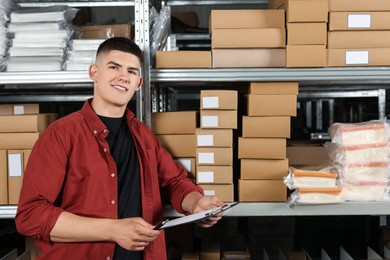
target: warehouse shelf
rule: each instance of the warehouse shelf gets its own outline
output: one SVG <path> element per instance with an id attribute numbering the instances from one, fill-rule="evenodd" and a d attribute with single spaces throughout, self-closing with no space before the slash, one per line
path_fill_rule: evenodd
<path id="1" fill-rule="evenodd" d="M 372 83 L 378 82 L 383 83 L 390 83 L 390 67 L 343 67 L 341 68 L 252 68 L 220 69 L 151 69 L 151 82 L 215 82 L 222 81 L 226 82 L 241 81 L 310 81 L 314 82 L 327 81 L 348 81 L 349 83 L 366 81 Z"/>
<path id="2" fill-rule="evenodd" d="M 0 72 L 0 85 L 9 84 L 38 84 L 67 83 L 92 83 L 92 82 L 88 75 L 88 71 L 61 71 L 49 72 L 38 71 L 34 72 Z"/>
<path id="3" fill-rule="evenodd" d="M 17 2 L 22 7 L 46 7 L 56 5 L 65 5 L 73 7 L 107 7 L 128 6 L 134 6 L 134 1 L 117 1 L 113 0 L 115 1 L 95 1 L 91 2 L 85 1 L 39 1 Z"/>
<path id="4" fill-rule="evenodd" d="M 189 0 L 167 0 L 166 3 L 169 6 L 181 6 L 196 5 L 200 5 L 204 6 L 205 5 L 232 5 L 237 4 L 241 5 L 245 4 L 266 5 L 268 5 L 268 0 L 199 0 L 195 1 Z"/>
<path id="5" fill-rule="evenodd" d="M 354 215 L 381 216 L 386 215 L 390 215 L 390 202 L 351 202 L 338 204 L 316 205 L 303 205 L 291 207 L 286 203 L 281 202 L 279 203 L 243 202 L 226 212 L 224 216 L 237 217 L 266 216 L 331 216 Z M 16 212 L 17 206 L 11 206 L 0 206 L 0 218 L 14 218 Z M 181 215 L 169 205 L 164 205 L 164 217 L 177 217 Z"/>

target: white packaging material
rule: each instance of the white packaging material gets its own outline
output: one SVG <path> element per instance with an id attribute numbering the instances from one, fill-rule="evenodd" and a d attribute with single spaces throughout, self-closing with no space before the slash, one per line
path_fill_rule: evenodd
<path id="1" fill-rule="evenodd" d="M 385 142 L 389 140 L 389 125 L 384 121 L 376 120 L 360 123 L 351 124 L 343 123 L 336 123 L 332 124 L 328 131 L 330 135 L 332 142 L 347 146 L 352 145 L 358 145 L 374 143 L 381 143 Z"/>
<path id="2" fill-rule="evenodd" d="M 10 15 L 10 21 L 13 23 L 38 22 L 49 22 L 66 21 L 71 22 L 77 13 L 78 9 L 73 8 L 63 5 L 52 5 L 54 6 L 44 7 L 24 8 L 13 11 Z"/>
<path id="3" fill-rule="evenodd" d="M 290 205 L 311 204 L 327 204 L 342 203 L 346 200 L 344 200 L 341 187 L 336 187 L 334 188 L 302 188 L 298 189 L 291 194 L 291 199 L 289 203 Z"/>
<path id="4" fill-rule="evenodd" d="M 347 164 L 342 166 L 339 171 L 341 174 L 341 178 L 346 180 L 353 181 L 358 181 L 381 182 L 387 182 L 389 179 L 389 170 L 390 162 L 375 162 L 373 163 L 365 163 Z"/>
<path id="5" fill-rule="evenodd" d="M 311 170 L 303 170 L 290 167 L 289 174 L 284 178 L 284 182 L 289 189 L 304 188 L 332 188 L 336 187 L 337 174 L 329 168 L 325 168 L 317 171 Z"/>
<path id="6" fill-rule="evenodd" d="M 40 47 L 34 48 L 26 48 L 10 47 L 8 51 L 9 55 L 9 56 L 13 57 L 30 56 L 54 56 L 63 57 L 64 53 L 64 49 L 58 48 L 38 48 Z"/>
<path id="7" fill-rule="evenodd" d="M 8 61 L 7 67 L 7 71 L 9 72 L 32 71 L 61 71 L 62 69 L 62 58 L 58 57 L 40 57 L 36 56 L 38 57 L 10 57 Z"/>
<path id="8" fill-rule="evenodd" d="M 42 31 L 54 31 L 62 29 L 59 22 L 37 22 L 35 23 L 10 23 L 8 26 L 9 31 L 14 33 L 23 32 Z"/>
<path id="9" fill-rule="evenodd" d="M 355 182 L 343 181 L 343 195 L 347 201 L 384 201 L 388 195 L 387 187 L 389 182 Z"/>
<path id="10" fill-rule="evenodd" d="M 375 162 L 388 162 L 390 156 L 389 145 L 388 141 L 384 143 L 378 143 L 362 145 L 348 146 L 344 146 L 341 154 L 342 162 L 346 163 Z"/>

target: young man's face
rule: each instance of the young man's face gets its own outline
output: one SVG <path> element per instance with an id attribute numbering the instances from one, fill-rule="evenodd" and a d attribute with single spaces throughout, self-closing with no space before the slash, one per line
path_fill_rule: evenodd
<path id="1" fill-rule="evenodd" d="M 142 82 L 142 78 L 140 74 L 141 69 L 141 65 L 138 57 L 129 53 L 113 50 L 108 53 L 102 54 L 98 57 L 95 64 L 91 66 L 89 71 L 90 77 L 94 82 L 94 105 L 99 106 L 99 110 L 113 109 L 118 108 L 125 108 L 133 96 L 136 91 L 140 89 Z"/>

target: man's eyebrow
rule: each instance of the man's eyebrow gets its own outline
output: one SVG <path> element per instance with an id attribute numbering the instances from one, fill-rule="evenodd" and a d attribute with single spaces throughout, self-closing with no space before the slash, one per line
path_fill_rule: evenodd
<path id="1" fill-rule="evenodd" d="M 123 66 L 113 61 L 110 61 L 106 64 L 110 64 L 120 67 L 121 67 Z M 128 67 L 127 69 L 129 70 L 140 71 L 140 68 L 138 67 Z"/>

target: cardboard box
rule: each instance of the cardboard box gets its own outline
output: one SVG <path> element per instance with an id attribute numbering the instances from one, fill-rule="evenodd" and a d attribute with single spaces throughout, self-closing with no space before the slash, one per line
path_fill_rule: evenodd
<path id="1" fill-rule="evenodd" d="M 156 51 L 156 68 L 211 68 L 211 51 Z"/>
<path id="2" fill-rule="evenodd" d="M 212 43 L 212 49 L 233 49 L 256 48 L 284 48 L 286 45 L 286 30 L 283 28 L 261 28 L 257 29 L 213 29 L 213 33 L 211 41 Z"/>
<path id="3" fill-rule="evenodd" d="M 327 58 L 326 45 L 286 45 L 286 67 L 327 67 Z"/>
<path id="4" fill-rule="evenodd" d="M 256 117 L 242 116 L 242 137 L 268 137 L 289 138 L 290 136 L 290 117 L 285 116 L 275 117 Z"/>
<path id="5" fill-rule="evenodd" d="M 230 260 L 235 259 L 246 260 L 250 260 L 251 258 L 251 256 L 249 252 L 241 251 L 224 251 L 222 254 L 221 260 Z"/>
<path id="6" fill-rule="evenodd" d="M 286 159 L 286 139 L 280 138 L 247 138 L 239 137 L 238 144 L 238 158 L 241 159 Z"/>
<path id="7" fill-rule="evenodd" d="M 204 190 L 204 194 L 207 195 L 216 195 L 221 201 L 226 202 L 233 202 L 234 200 L 234 185 L 232 184 L 202 184 L 198 186 L 200 187 Z"/>
<path id="8" fill-rule="evenodd" d="M 325 149 L 322 145 L 310 144 L 294 144 L 291 146 L 287 146 L 286 153 L 287 157 L 289 160 L 290 165 L 319 165 L 327 161 L 328 157 Z"/>
<path id="9" fill-rule="evenodd" d="M 373 48 L 390 48 L 390 31 L 329 31 L 328 34 L 328 49 L 344 49 Z"/>
<path id="10" fill-rule="evenodd" d="M 32 133 L 0 133 L 0 149 L 31 149 L 42 133 L 43 132 L 36 132 Z"/>
<path id="11" fill-rule="evenodd" d="M 12 115 L 13 113 L 13 105 L 11 104 L 1 104 L 0 107 L 0 115 Z"/>
<path id="12" fill-rule="evenodd" d="M 38 114 L 40 113 L 39 104 L 13 104 L 13 113 L 14 115 L 31 114 Z"/>
<path id="13" fill-rule="evenodd" d="M 308 23 L 287 23 L 287 45 L 327 45 L 327 23 L 323 22 L 310 22 Z"/>
<path id="14" fill-rule="evenodd" d="M 238 94 L 236 90 L 201 90 L 200 95 L 200 109 L 205 110 L 211 109 L 212 110 L 237 110 L 238 104 L 237 106 L 238 100 Z"/>
<path id="15" fill-rule="evenodd" d="M 182 256 L 181 260 L 199 260 L 200 258 L 200 253 L 184 252 Z"/>
<path id="16" fill-rule="evenodd" d="M 233 147 L 233 131 L 230 129 L 203 129 L 200 128 L 196 129 L 196 142 L 197 147 Z"/>
<path id="17" fill-rule="evenodd" d="M 25 169 L 31 152 L 31 150 L 8 150 L 7 153 L 8 178 L 8 204 L 18 204 L 20 192 L 22 185 L 23 178 Z"/>
<path id="18" fill-rule="evenodd" d="M 285 5 L 286 13 L 286 22 L 328 22 L 328 0 L 287 0 Z M 282 5 L 281 8 L 285 8 Z"/>
<path id="19" fill-rule="evenodd" d="M 8 204 L 8 183 L 7 162 L 7 154 L 6 150 L 0 150 L 0 205 L 4 205 Z"/>
<path id="20" fill-rule="evenodd" d="M 246 68 L 251 67 L 255 68 L 270 67 L 285 67 L 285 49 L 261 49 L 212 49 L 212 68 Z"/>
<path id="21" fill-rule="evenodd" d="M 176 134 L 178 135 L 156 135 L 156 136 L 161 144 L 172 156 L 173 157 L 195 157 L 196 155 L 196 136 L 191 134 L 187 135 L 182 135 Z"/>
<path id="22" fill-rule="evenodd" d="M 283 10 L 252 9 L 254 10 L 211 10 L 210 19 L 210 29 L 221 28 L 239 29 L 260 28 L 285 28 L 285 11 Z"/>
<path id="23" fill-rule="evenodd" d="M 197 168 L 196 179 L 196 183 L 201 184 L 205 183 L 214 184 L 233 184 L 233 171 L 232 166 L 221 166 L 205 165 L 207 166 L 198 165 Z"/>
<path id="24" fill-rule="evenodd" d="M 249 89 L 248 94 L 259 95 L 280 95 L 278 94 L 285 95 L 298 95 L 299 86 L 298 88 L 298 82 L 251 82 L 249 86 Z"/>
<path id="25" fill-rule="evenodd" d="M 79 28 L 81 31 L 80 38 L 85 39 L 107 39 L 113 37 L 125 37 L 131 39 L 132 37 L 131 24 L 111 24 L 109 25 L 90 25 L 80 26 Z"/>
<path id="26" fill-rule="evenodd" d="M 200 120 L 200 127 L 203 128 L 210 128 L 231 129 L 237 129 L 237 110 L 201 110 L 200 113 L 201 113 Z"/>
<path id="27" fill-rule="evenodd" d="M 241 159 L 240 170 L 240 179 L 264 180 L 274 179 L 282 180 L 288 173 L 288 159 L 275 160 L 255 159 Z"/>
<path id="28" fill-rule="evenodd" d="M 231 166 L 233 163 L 233 149 L 231 148 L 196 148 L 197 160 L 197 165 L 220 165 Z"/>
<path id="29" fill-rule="evenodd" d="M 328 67 L 349 66 L 390 66 L 390 48 L 369 48 L 367 49 L 328 49 Z"/>
<path id="30" fill-rule="evenodd" d="M 247 115 L 250 116 L 296 116 L 297 110 L 297 95 L 247 95 Z"/>
<path id="31" fill-rule="evenodd" d="M 238 201 L 243 202 L 247 201 L 250 202 L 283 202 L 287 200 L 287 188 L 282 180 L 244 180 L 240 179 L 238 182 Z"/>
<path id="32" fill-rule="evenodd" d="M 329 0 L 329 11 L 365 11 L 363 12 L 372 11 L 389 11 L 390 9 L 390 2 L 387 0 L 353 0 L 352 4 L 350 0 Z"/>
<path id="33" fill-rule="evenodd" d="M 27 114 L 23 115 L 8 115 L 0 116 L 0 132 L 16 133 L 19 132 L 42 132 L 53 122 L 58 118 L 58 114 Z"/>
<path id="34" fill-rule="evenodd" d="M 174 17 L 187 25 L 191 27 L 198 27 L 199 25 L 199 19 L 197 13 L 194 11 L 172 11 L 171 14 L 172 17 Z"/>
<path id="35" fill-rule="evenodd" d="M 192 173 L 192 175 L 195 175 L 196 171 L 196 159 L 195 157 L 193 158 L 174 158 L 175 161 L 179 163 L 179 164 L 185 168 L 188 173 Z"/>
<path id="36" fill-rule="evenodd" d="M 161 112 L 151 113 L 151 129 L 154 134 L 195 134 L 196 129 L 199 125 L 199 116 L 198 111 L 179 111 L 175 112 Z"/>
<path id="37" fill-rule="evenodd" d="M 390 12 L 381 12 L 329 12 L 329 31 L 338 30 L 390 30 Z"/>

